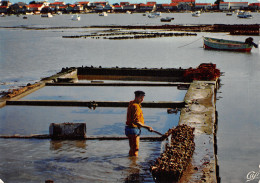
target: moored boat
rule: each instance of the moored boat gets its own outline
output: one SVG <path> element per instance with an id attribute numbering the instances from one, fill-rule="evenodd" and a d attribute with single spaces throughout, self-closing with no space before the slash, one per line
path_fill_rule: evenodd
<path id="1" fill-rule="evenodd" d="M 78 15 L 73 15 L 71 19 L 71 20 L 76 21 L 80 21 L 80 16 Z"/>
<path id="2" fill-rule="evenodd" d="M 103 12 L 98 15 L 100 16 L 107 16 L 109 15 L 105 12 Z"/>
<path id="3" fill-rule="evenodd" d="M 191 16 L 195 17 L 199 17 L 201 14 L 201 12 L 199 11 L 197 11 L 191 14 L 193 15 Z"/>
<path id="4" fill-rule="evenodd" d="M 228 40 L 213 38 L 207 37 L 203 37 L 204 41 L 204 48 L 207 49 L 218 50 L 231 51 L 246 52 L 250 52 L 253 46 L 257 47 L 258 46 L 254 43 L 252 38 L 247 38 L 245 42 L 237 41 Z"/>
<path id="5" fill-rule="evenodd" d="M 172 22 L 170 21 L 175 19 L 174 18 L 168 17 L 164 18 L 161 18 L 160 21 L 163 22 Z"/>
<path id="6" fill-rule="evenodd" d="M 50 13 L 46 13 L 48 14 L 42 14 L 41 17 L 44 18 L 49 18 L 54 16 Z"/>
<path id="7" fill-rule="evenodd" d="M 232 12 L 228 12 L 227 11 L 226 16 L 232 16 L 234 14 Z"/>
<path id="8" fill-rule="evenodd" d="M 253 16 L 248 12 L 242 12 L 238 14 L 237 17 L 240 18 L 253 18 Z"/>
<path id="9" fill-rule="evenodd" d="M 156 18 L 161 16 L 161 12 L 154 12 L 150 14 L 147 16 L 150 18 Z"/>

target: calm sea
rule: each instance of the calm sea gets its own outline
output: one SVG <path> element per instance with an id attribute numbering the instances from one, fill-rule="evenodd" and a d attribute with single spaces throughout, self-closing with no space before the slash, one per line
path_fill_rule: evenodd
<path id="1" fill-rule="evenodd" d="M 209 36 L 219 38 L 244 41 L 248 36 L 231 36 L 225 33 L 200 33 L 195 37 L 178 37 L 131 40 L 83 39 L 63 39 L 64 35 L 84 35 L 104 31 L 100 29 L 88 29 L 79 27 L 93 25 L 158 25 L 162 24 L 159 19 L 150 19 L 139 14 L 129 15 L 125 14 L 109 15 L 105 17 L 100 17 L 96 14 L 81 15 L 81 22 L 70 21 L 71 15 L 63 15 L 45 19 L 38 16 L 28 16 L 27 20 L 14 16 L 8 16 L 0 19 L 0 92 L 37 81 L 44 77 L 57 73 L 62 67 L 81 66 L 123 67 L 174 68 L 181 67 L 185 68 L 197 66 L 201 63 L 214 63 L 225 74 L 221 78 L 221 87 L 217 95 L 218 127 L 217 141 L 218 147 L 218 161 L 222 182 L 246 182 L 248 173 L 252 171 L 259 172 L 260 159 L 260 142 L 259 138 L 260 122 L 259 112 L 260 100 L 259 92 L 260 88 L 260 50 L 253 48 L 251 53 L 243 53 L 208 51 L 202 48 L 202 36 Z M 14 183 L 43 182 L 49 178 L 57 182 L 154 182 L 148 168 L 161 152 L 161 144 L 157 142 L 141 142 L 140 157 L 135 159 L 128 158 L 128 141 L 64 141 L 0 139 L 0 179 L 8 183 Z M 123 131 L 126 112 L 125 108 L 99 108 L 92 110 L 87 108 L 67 107 L 32 107 L 8 106 L 0 109 L 0 134 L 20 134 L 24 135 L 48 133 L 48 127 L 51 122 L 87 122 L 87 135 L 98 136 L 124 136 Z M 183 100 L 186 91 L 179 91 L 174 87 L 161 88 L 139 87 L 79 87 L 75 88 L 63 87 L 46 87 L 26 97 L 29 99 L 85 100 L 126 101 L 133 99 L 132 93 L 137 89 L 142 89 L 147 92 L 146 101 L 174 101 Z M 228 17 L 223 13 L 211 13 L 203 14 L 198 18 L 193 17 L 188 13 L 177 14 L 163 14 L 163 18 L 170 15 L 176 19 L 169 24 L 254 24 L 260 22 L 260 14 L 253 13 L 254 19 L 239 19 L 235 16 Z M 162 133 L 178 123 L 179 114 L 167 114 L 166 109 L 143 109 L 146 122 Z M 18 27 L 78 27 L 71 28 L 40 30 L 24 29 Z M 143 136 L 156 136 L 143 130 Z M 260 36 L 252 36 L 257 44 Z"/>

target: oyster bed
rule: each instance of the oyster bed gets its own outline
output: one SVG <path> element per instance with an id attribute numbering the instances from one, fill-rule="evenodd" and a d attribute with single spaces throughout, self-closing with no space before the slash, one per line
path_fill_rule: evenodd
<path id="1" fill-rule="evenodd" d="M 184 124 L 185 125 L 178 125 L 176 128 L 170 129 L 167 133 L 172 136 L 170 141 L 166 146 L 165 150 L 156 160 L 155 164 L 151 166 L 151 171 L 155 181 L 175 181 L 179 180 L 183 172 L 187 167 L 189 163 L 195 149 L 194 136 L 193 131 L 194 133 L 195 128 L 193 128 Z"/>

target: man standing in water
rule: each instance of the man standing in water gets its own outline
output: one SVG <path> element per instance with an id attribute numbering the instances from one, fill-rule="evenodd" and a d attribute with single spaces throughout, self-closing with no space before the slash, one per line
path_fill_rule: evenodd
<path id="1" fill-rule="evenodd" d="M 143 102 L 145 94 L 145 92 L 141 91 L 135 91 L 135 98 L 134 100 L 129 102 L 129 104 L 127 112 L 127 118 L 125 130 L 125 133 L 129 140 L 130 151 L 129 152 L 129 156 L 138 156 L 139 144 L 140 137 L 141 131 L 141 127 L 148 129 L 151 133 L 153 130 L 153 128 L 144 124 L 143 111 L 142 113 L 141 104 Z"/>

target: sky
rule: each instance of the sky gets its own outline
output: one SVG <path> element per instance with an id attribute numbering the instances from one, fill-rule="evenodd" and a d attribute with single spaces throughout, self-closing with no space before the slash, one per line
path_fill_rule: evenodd
<path id="1" fill-rule="evenodd" d="M 107 1 L 111 4 L 122 2 L 139 3 L 145 3 L 150 1 L 154 1 L 158 3 L 159 4 L 165 3 L 169 3 L 172 1 L 170 0 L 56 0 L 57 1 L 61 1 L 67 3 L 74 4 L 75 2 L 82 1 L 88 1 L 92 2 L 101 1 Z M 226 2 L 247 2 L 251 3 L 260 2 L 260 0 L 223 0 Z M 9 0 L 10 2 L 15 3 L 20 2 L 24 2 L 28 4 L 30 4 L 28 3 L 34 0 L 10 0 Z M 214 0 L 196 0 L 197 3 L 212 3 L 212 4 L 216 1 Z M 55 0 L 49 0 L 47 1 L 51 3 L 55 1 Z M 41 0 L 35 0 L 36 1 L 43 1 Z"/>

